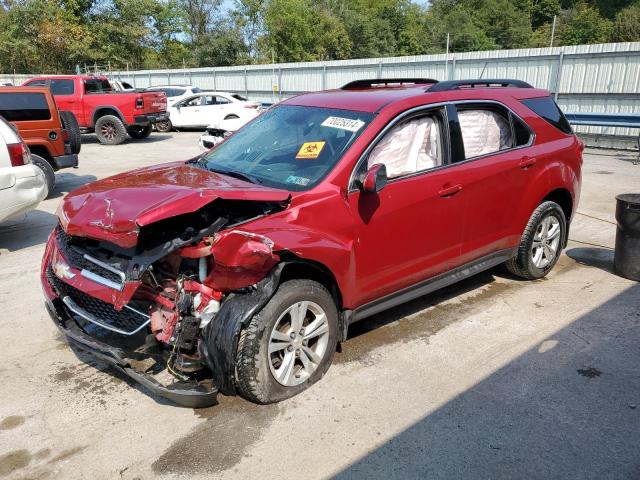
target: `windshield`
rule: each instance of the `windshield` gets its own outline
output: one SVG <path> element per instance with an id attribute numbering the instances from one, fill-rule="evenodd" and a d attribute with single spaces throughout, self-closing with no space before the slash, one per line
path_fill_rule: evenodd
<path id="1" fill-rule="evenodd" d="M 224 173 L 228 172 L 262 185 L 294 191 L 306 190 L 318 184 L 337 163 L 349 147 L 362 132 L 373 118 L 373 114 L 344 110 L 310 107 L 281 105 L 268 110 L 203 157 L 201 161 L 207 169 Z"/>

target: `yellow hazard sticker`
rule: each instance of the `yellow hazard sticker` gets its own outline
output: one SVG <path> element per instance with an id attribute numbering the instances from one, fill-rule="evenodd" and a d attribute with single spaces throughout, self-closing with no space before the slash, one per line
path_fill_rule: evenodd
<path id="1" fill-rule="evenodd" d="M 298 159 L 314 159 L 318 158 L 325 144 L 325 141 L 318 141 L 316 142 L 307 142 L 303 143 L 295 158 Z"/>

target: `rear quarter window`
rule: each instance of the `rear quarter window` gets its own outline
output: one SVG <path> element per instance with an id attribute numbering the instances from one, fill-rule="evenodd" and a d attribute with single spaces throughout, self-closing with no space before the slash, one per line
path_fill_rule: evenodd
<path id="1" fill-rule="evenodd" d="M 75 84 L 74 80 L 70 79 L 52 79 L 51 81 L 50 88 L 53 95 L 74 95 Z"/>
<path id="2" fill-rule="evenodd" d="M 26 121 L 47 120 L 51 118 L 49 107 L 45 95 L 41 93 L 0 93 L 0 115 L 9 122 Z"/>
<path id="3" fill-rule="evenodd" d="M 551 97 L 542 97 L 522 100 L 522 103 L 543 119 L 564 133 L 569 134 L 573 133 L 572 129 L 568 121 L 560 109 Z"/>

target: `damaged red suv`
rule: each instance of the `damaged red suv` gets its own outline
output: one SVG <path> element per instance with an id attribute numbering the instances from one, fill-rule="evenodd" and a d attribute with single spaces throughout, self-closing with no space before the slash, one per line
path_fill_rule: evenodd
<path id="1" fill-rule="evenodd" d="M 329 367 L 338 342 L 346 339 L 350 324 L 500 264 L 526 280 L 542 278 L 552 269 L 567 241 L 569 224 L 579 198 L 583 146 L 548 93 L 517 80 L 437 81 L 425 79 L 354 81 L 340 89 L 297 96 L 273 107 L 202 157 L 125 173 L 90 184 L 68 194 L 58 211 L 59 224 L 49 238 L 41 270 L 48 311 L 70 343 L 123 371 L 157 395 L 191 407 L 212 405 L 218 393 L 237 394 L 257 403 L 276 402 L 295 395 L 320 379 Z"/>

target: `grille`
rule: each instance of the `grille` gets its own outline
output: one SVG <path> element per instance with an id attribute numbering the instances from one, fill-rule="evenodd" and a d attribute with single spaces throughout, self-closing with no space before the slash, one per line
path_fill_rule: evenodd
<path id="1" fill-rule="evenodd" d="M 94 317 L 97 322 L 83 316 L 83 318 L 104 328 L 126 334 L 134 333 L 149 322 L 149 318 L 145 315 L 141 314 L 129 309 L 125 306 L 121 311 L 116 311 L 113 305 L 91 296 L 63 282 L 55 275 L 49 265 L 46 272 L 48 281 L 61 297 L 68 296 L 76 305 L 89 314 Z"/>
<path id="2" fill-rule="evenodd" d="M 73 237 L 66 234 L 62 228 L 57 228 L 56 237 L 58 249 L 62 252 L 63 256 L 69 261 L 71 265 L 79 269 L 88 271 L 98 276 L 120 285 L 124 282 L 120 275 L 92 262 L 84 257 L 85 254 L 79 246 L 73 244 Z"/>

